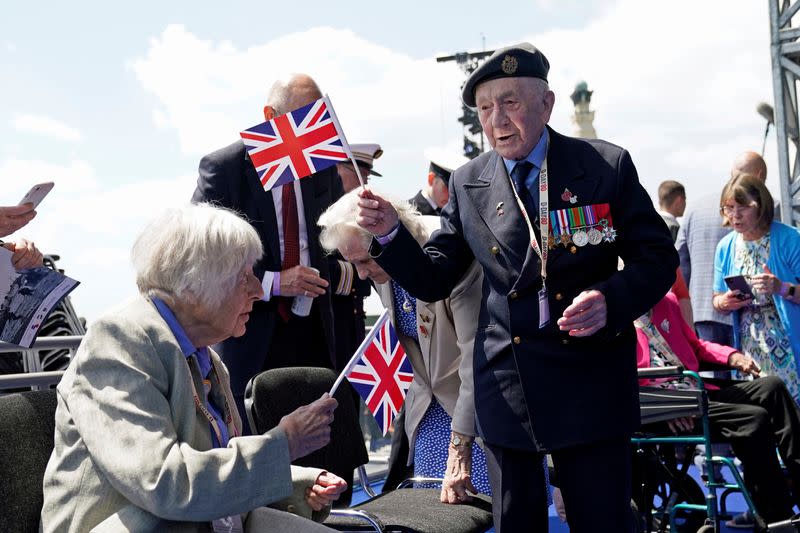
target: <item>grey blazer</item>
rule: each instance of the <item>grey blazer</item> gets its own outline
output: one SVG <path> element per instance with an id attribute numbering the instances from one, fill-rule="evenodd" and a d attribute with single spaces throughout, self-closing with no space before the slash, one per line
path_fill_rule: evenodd
<path id="1" fill-rule="evenodd" d="M 405 429 L 409 439 L 409 462 L 413 460 L 417 429 L 434 396 L 452 419 L 452 430 L 467 435 L 475 435 L 475 421 L 473 371 L 473 356 L 474 338 L 482 294 L 482 268 L 475 262 L 451 293 L 449 298 L 430 303 L 417 300 L 416 309 L 419 344 L 398 330 L 398 336 L 411 362 L 414 372 L 414 378 L 405 400 Z M 376 290 L 383 305 L 389 310 L 391 322 L 395 324 L 393 294 L 390 283 L 376 284 Z"/>
<path id="2" fill-rule="evenodd" d="M 291 467 L 286 436 L 279 428 L 264 435 L 232 438 L 227 448 L 213 449 L 208 421 L 195 409 L 190 379 L 200 392 L 204 389 L 195 358 L 185 359 L 172 333 L 151 302 L 140 297 L 103 316 L 91 326 L 57 389 L 55 445 L 44 476 L 44 504 L 41 517 L 41 531 L 210 531 L 209 522 L 215 518 L 243 513 L 283 500 L 282 504 L 312 515 L 304 500 L 304 490 L 314 482 L 319 470 Z M 233 406 L 227 370 L 219 377 L 227 401 Z M 234 407 L 231 428 L 241 434 L 241 421 Z M 210 352 L 218 368 L 224 368 L 215 352 Z"/>

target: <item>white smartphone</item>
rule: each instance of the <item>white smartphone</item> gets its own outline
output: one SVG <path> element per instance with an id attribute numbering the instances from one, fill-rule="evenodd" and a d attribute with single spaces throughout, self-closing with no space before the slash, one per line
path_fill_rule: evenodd
<path id="1" fill-rule="evenodd" d="M 27 203 L 32 203 L 34 208 L 35 209 L 43 199 L 52 189 L 54 185 L 54 182 L 45 182 L 33 186 L 25 195 L 18 205 L 21 205 Z"/>

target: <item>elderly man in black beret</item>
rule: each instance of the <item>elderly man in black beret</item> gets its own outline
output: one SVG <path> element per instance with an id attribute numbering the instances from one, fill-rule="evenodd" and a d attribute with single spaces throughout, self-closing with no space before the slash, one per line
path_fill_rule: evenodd
<path id="1" fill-rule="evenodd" d="M 498 50 L 470 76 L 462 91 L 465 103 L 475 107 L 492 149 L 454 171 L 449 184 L 450 201 L 442 212 L 442 228 L 421 248 L 401 224 L 390 203 L 367 190 L 361 193 L 359 223 L 375 236 L 370 251 L 380 265 L 412 295 L 428 302 L 445 298 L 475 258 L 483 267 L 484 285 L 474 350 L 474 385 L 477 432 L 486 442 L 496 531 L 547 531 L 546 494 L 541 456 L 551 452 L 573 532 L 632 532 L 629 437 L 639 421 L 633 320 L 659 301 L 674 281 L 678 261 L 670 234 L 641 185 L 628 151 L 606 142 L 565 137 L 546 126 L 556 98 L 546 82 L 550 63 L 540 51 L 526 43 Z M 469 439 L 454 434 L 451 446 L 466 446 Z M 618 258 L 624 259 L 625 269 L 617 271 Z"/>

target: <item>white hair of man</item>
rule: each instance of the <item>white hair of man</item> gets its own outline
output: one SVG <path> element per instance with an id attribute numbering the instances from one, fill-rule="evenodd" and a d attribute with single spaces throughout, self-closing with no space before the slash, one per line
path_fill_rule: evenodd
<path id="1" fill-rule="evenodd" d="M 356 223 L 356 217 L 359 210 L 358 203 L 358 188 L 344 195 L 327 209 L 319 218 L 318 224 L 321 228 L 320 241 L 322 247 L 330 253 L 339 249 L 346 239 L 353 238 L 360 238 L 365 248 L 369 249 L 372 235 Z M 405 201 L 390 200 L 397 213 L 400 221 L 420 244 L 427 242 L 430 233 L 423 220 L 422 216 L 412 205 Z"/>
<path id="2" fill-rule="evenodd" d="M 309 75 L 300 73 L 291 73 L 283 76 L 274 82 L 270 90 L 267 102 L 274 110 L 276 116 L 284 114 L 306 103 L 317 99 L 321 97 L 321 92 L 317 84 Z"/>
<path id="3" fill-rule="evenodd" d="M 147 225 L 137 238 L 133 246 L 131 256 L 136 274 L 136 283 L 141 294 L 157 296 L 169 301 L 173 299 L 184 300 L 191 298 L 210 309 L 217 309 L 234 289 L 244 268 L 253 265 L 263 254 L 263 247 L 255 229 L 232 210 L 203 203 L 168 209 Z"/>

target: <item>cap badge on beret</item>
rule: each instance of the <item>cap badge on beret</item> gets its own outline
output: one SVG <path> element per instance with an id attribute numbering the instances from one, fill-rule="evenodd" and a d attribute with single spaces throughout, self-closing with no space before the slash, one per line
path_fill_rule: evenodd
<path id="1" fill-rule="evenodd" d="M 518 67 L 518 63 L 517 59 L 513 56 L 507 54 L 502 61 L 501 68 L 504 73 L 510 75 L 515 73 Z"/>

